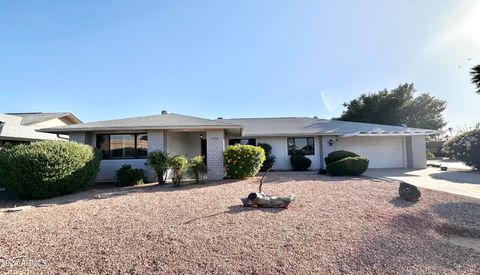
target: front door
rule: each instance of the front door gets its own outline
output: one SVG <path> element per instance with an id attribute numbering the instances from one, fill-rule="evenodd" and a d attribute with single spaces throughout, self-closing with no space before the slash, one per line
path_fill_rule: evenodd
<path id="1" fill-rule="evenodd" d="M 207 140 L 205 139 L 201 139 L 201 155 L 203 156 L 205 164 L 207 165 Z"/>

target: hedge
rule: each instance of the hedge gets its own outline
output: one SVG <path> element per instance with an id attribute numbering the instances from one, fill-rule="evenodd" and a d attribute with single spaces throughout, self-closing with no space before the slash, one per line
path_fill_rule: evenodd
<path id="1" fill-rule="evenodd" d="M 329 164 L 345 158 L 350 157 L 358 157 L 360 156 L 352 152 L 343 150 L 337 150 L 339 151 L 334 151 L 329 154 L 328 155 L 325 159 L 325 160 L 326 165 L 330 165 Z"/>
<path id="2" fill-rule="evenodd" d="M 100 165 L 101 153 L 97 150 L 89 146 L 72 142 L 58 141 L 41 141 L 28 144 L 21 144 L 9 149 L 4 149 L 0 151 L 0 181 L 7 190 L 22 199 L 37 199 L 48 198 L 76 192 L 86 188 L 94 184 Z"/>
<path id="3" fill-rule="evenodd" d="M 368 159 L 360 157 L 348 157 L 329 164 L 326 168 L 326 171 L 330 174 L 334 176 L 359 176 L 367 170 L 369 162 Z"/>
<path id="4" fill-rule="evenodd" d="M 463 162 L 467 165 L 480 170 L 480 129 L 476 129 L 471 131 L 465 132 L 453 138 L 444 144 L 443 151 L 448 154 L 452 157 Z"/>
<path id="5" fill-rule="evenodd" d="M 262 165 L 265 160 L 265 152 L 263 148 L 257 146 L 236 144 L 238 145 L 228 146 L 224 153 L 224 159 L 226 175 L 227 178 L 237 179 L 241 179 L 247 177 L 255 176 L 259 171 Z"/>

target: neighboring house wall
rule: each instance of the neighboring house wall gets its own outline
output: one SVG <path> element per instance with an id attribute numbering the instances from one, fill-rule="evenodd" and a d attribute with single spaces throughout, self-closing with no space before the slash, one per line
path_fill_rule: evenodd
<path id="1" fill-rule="evenodd" d="M 49 120 L 34 124 L 31 125 L 35 127 L 38 129 L 54 127 L 68 125 L 72 124 L 70 123 L 64 119 L 54 118 L 56 119 L 53 119 Z"/>
<path id="2" fill-rule="evenodd" d="M 45 140 L 64 140 L 58 137 L 54 134 L 39 132 L 36 130 L 48 127 L 56 127 L 68 125 L 72 124 L 73 122 L 69 120 L 65 119 L 60 119 L 56 118 L 32 124 L 24 124 L 24 120 L 21 116 L 0 114 L 0 121 L 2 121 L 2 127 L 0 127 L 0 139 L 5 141 L 12 142 L 26 141 Z"/>

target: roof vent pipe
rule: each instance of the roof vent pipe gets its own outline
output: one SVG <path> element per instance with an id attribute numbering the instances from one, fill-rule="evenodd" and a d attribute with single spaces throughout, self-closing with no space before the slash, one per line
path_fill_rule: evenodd
<path id="1" fill-rule="evenodd" d="M 161 114 L 164 115 L 169 113 L 165 110 L 162 110 Z"/>

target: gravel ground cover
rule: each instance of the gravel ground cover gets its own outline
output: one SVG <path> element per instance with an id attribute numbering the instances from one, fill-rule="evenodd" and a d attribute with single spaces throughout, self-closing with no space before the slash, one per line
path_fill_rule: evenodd
<path id="1" fill-rule="evenodd" d="M 398 184 L 366 178 L 332 178 L 311 173 L 291 173 L 271 173 L 264 185 L 264 192 L 274 195 L 296 194 L 296 199 L 287 210 L 271 209 L 252 209 L 241 206 L 240 197 L 258 189 L 258 178 L 180 187 L 151 185 L 129 188 L 102 186 L 77 194 L 49 200 L 26 202 L 11 200 L 3 191 L 0 197 L 0 273 L 81 273 L 85 274 L 108 273 L 178 273 L 197 274 L 201 273 L 234 274 L 240 273 L 267 274 L 277 273 L 292 274 L 390 273 L 413 274 L 478 274 L 480 267 L 480 252 L 452 244 L 448 241 L 447 236 L 480 237 L 480 200 L 423 189 L 421 200 L 415 204 L 398 200 Z M 14 205 L 30 205 L 22 211 L 5 212 Z"/>

